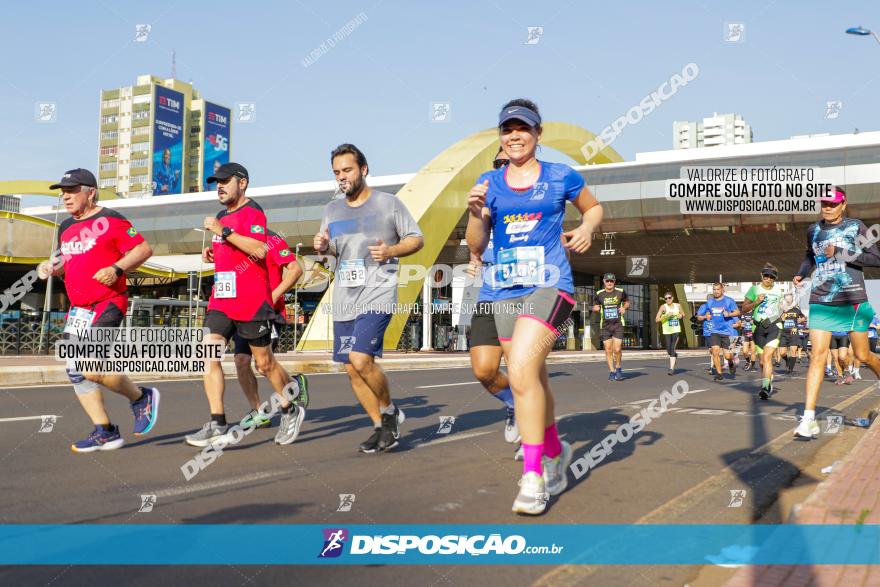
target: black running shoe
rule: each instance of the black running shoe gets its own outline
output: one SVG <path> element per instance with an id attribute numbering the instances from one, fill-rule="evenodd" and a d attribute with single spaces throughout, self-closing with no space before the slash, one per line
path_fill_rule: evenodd
<path id="1" fill-rule="evenodd" d="M 723 380 L 723 376 L 719 374 L 717 374 L 713 376 L 713 381 L 719 381 Z"/>
<path id="2" fill-rule="evenodd" d="M 728 366 L 730 373 L 732 377 L 735 377 L 737 366 L 733 359 L 729 359 L 731 360 L 728 360 Z"/>
<path id="3" fill-rule="evenodd" d="M 380 437 L 382 429 L 377 427 L 368 439 L 361 443 L 359 447 L 360 452 L 369 454 L 377 452 L 378 448 L 378 444 Z"/>
<path id="4" fill-rule="evenodd" d="M 396 414 L 382 414 L 382 426 L 379 432 L 379 437 L 377 445 L 377 451 L 382 452 L 392 449 L 398 445 L 397 437 L 399 434 L 397 423 L 397 418 Z"/>
<path id="5" fill-rule="evenodd" d="M 773 391 L 771 387 L 762 387 L 758 394 L 760 399 L 763 400 L 768 400 L 771 395 L 772 395 Z"/>

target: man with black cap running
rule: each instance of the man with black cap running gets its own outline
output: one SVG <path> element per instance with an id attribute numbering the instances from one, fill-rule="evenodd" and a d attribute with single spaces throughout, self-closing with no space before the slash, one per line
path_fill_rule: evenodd
<path id="1" fill-rule="evenodd" d="M 151 247 L 123 216 L 117 212 L 97 205 L 98 194 L 95 176 L 84 168 L 67 171 L 59 183 L 49 186 L 53 190 L 61 188 L 63 205 L 71 215 L 58 229 L 58 252 L 38 266 L 37 273 L 41 279 L 64 275 L 65 287 L 71 306 L 68 313 L 65 334 L 75 336 L 77 331 L 92 327 L 114 328 L 121 326 L 127 307 L 127 292 L 125 274 L 136 269 L 152 255 Z M 103 402 L 102 388 L 106 388 L 128 398 L 134 415 L 134 435 L 139 436 L 150 431 L 157 421 L 160 395 L 156 388 L 137 387 L 126 375 L 119 373 L 80 373 L 70 362 L 67 373 L 79 401 L 95 426 L 94 431 L 85 439 L 74 443 L 70 448 L 75 452 L 91 452 L 118 449 L 124 442 L 118 427 L 111 423 Z"/>
<path id="2" fill-rule="evenodd" d="M 630 305 L 626 292 L 621 288 L 615 287 L 617 277 L 612 273 L 606 273 L 603 277 L 604 289 L 596 294 L 593 307 L 593 312 L 600 312 L 600 324 L 599 339 L 604 348 L 609 369 L 609 381 L 622 381 L 622 348 L 625 320 L 624 314 Z"/>
<path id="3" fill-rule="evenodd" d="M 225 208 L 214 217 L 204 218 L 204 229 L 213 233 L 212 246 L 203 249 L 203 259 L 215 263 L 214 285 L 204 322 L 210 333 L 206 338 L 209 343 L 222 342 L 224 347 L 236 333 L 249 344 L 257 370 L 268 379 L 279 396 L 282 413 L 280 428 L 275 437 L 276 444 L 286 445 L 295 441 L 305 416 L 305 409 L 292 403 L 292 399 L 298 396 L 299 384 L 288 375 L 275 358 L 271 348 L 271 321 L 275 318 L 265 258 L 267 254 L 266 217 L 261 207 L 245 195 L 249 182 L 248 172 L 242 165 L 230 162 L 221 166 L 213 176 L 206 179 L 207 183 L 217 183 L 218 199 Z M 211 418 L 199 431 L 186 436 L 186 443 L 198 447 L 209 446 L 228 431 L 224 402 L 225 381 L 220 361 L 210 361 L 204 377 L 205 390 L 209 403 Z"/>

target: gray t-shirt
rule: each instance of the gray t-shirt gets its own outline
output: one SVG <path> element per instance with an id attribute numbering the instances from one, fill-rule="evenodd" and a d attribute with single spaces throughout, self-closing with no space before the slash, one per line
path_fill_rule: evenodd
<path id="1" fill-rule="evenodd" d="M 333 298 L 333 321 L 349 321 L 364 313 L 371 312 L 391 313 L 397 300 L 397 277 L 399 260 L 394 258 L 380 265 L 372 259 L 368 247 L 376 244 L 381 239 L 385 244 L 394 245 L 407 236 L 423 236 L 419 226 L 402 202 L 394 195 L 373 190 L 366 202 L 358 207 L 351 207 L 345 198 L 332 201 L 326 205 L 321 222 L 321 232 L 329 227 L 330 253 L 336 255 L 337 262 Z"/>

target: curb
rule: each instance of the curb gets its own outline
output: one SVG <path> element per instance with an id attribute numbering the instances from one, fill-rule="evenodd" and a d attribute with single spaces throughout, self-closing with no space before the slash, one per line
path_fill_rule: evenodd
<path id="1" fill-rule="evenodd" d="M 65 368 L 60 365 L 26 365 L 18 366 L 0 367 L 0 387 L 20 387 L 38 385 L 61 385 L 70 383 Z M 463 353 L 452 357 L 423 357 L 378 359 L 377 364 L 387 371 L 462 368 L 469 368 L 471 364 L 469 355 Z M 291 360 L 281 355 L 278 362 L 291 373 L 344 373 L 343 365 L 328 359 L 313 359 Z M 547 364 L 588 363 L 605 361 L 604 353 L 593 351 L 586 354 L 580 352 L 552 354 L 547 357 Z M 160 372 L 132 376 L 132 381 L 175 380 L 201 378 L 201 374 Z M 636 351 L 638 359 L 665 360 L 668 356 L 665 351 Z M 706 356 L 706 350 L 685 350 L 678 352 L 679 357 L 695 357 Z M 233 363 L 224 361 L 223 370 L 226 377 L 236 377 L 236 371 Z"/>

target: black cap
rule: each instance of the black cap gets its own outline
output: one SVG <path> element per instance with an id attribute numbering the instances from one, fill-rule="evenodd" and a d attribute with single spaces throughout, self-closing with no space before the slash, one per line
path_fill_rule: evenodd
<path id="1" fill-rule="evenodd" d="M 97 188 L 97 182 L 94 175 L 90 171 L 80 168 L 67 171 L 63 176 L 59 183 L 51 185 L 49 189 L 54 190 L 65 187 L 85 186 Z"/>
<path id="2" fill-rule="evenodd" d="M 614 273 L 608 272 L 603 275 L 603 280 L 612 280 L 616 281 L 616 277 Z"/>
<path id="3" fill-rule="evenodd" d="M 233 162 L 229 162 L 220 166 L 214 174 L 206 179 L 206 183 L 212 183 L 235 176 L 249 180 L 248 172 L 244 166 Z"/>

